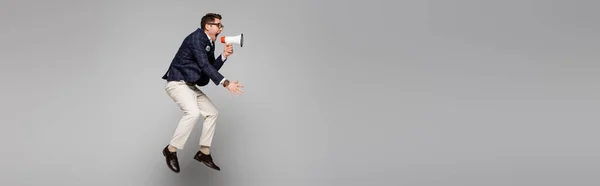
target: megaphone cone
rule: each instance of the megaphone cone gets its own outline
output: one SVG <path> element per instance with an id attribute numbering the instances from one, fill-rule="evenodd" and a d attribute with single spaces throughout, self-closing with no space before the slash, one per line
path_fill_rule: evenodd
<path id="1" fill-rule="evenodd" d="M 227 43 L 231 43 L 240 45 L 240 47 L 243 47 L 243 42 L 244 38 L 243 37 L 243 32 L 242 34 L 235 36 L 221 36 L 220 41 L 225 44 Z"/>

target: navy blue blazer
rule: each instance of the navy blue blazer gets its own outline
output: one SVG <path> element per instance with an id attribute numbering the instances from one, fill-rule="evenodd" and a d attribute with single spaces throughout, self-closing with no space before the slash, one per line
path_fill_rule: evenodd
<path id="1" fill-rule="evenodd" d="M 204 31 L 199 28 L 187 36 L 183 41 L 172 61 L 167 71 L 162 78 L 168 81 L 174 81 L 183 80 L 187 82 L 194 83 L 200 86 L 204 86 L 208 84 L 211 79 L 217 86 L 223 80 L 224 76 L 218 72 L 224 63 L 220 55 L 215 59 L 214 53 L 215 49 L 214 44 L 206 34 Z"/>

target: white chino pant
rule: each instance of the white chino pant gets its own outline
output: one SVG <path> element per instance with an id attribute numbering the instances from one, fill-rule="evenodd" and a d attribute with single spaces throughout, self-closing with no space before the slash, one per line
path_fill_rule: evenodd
<path id="1" fill-rule="evenodd" d="M 202 115 L 204 120 L 199 145 L 202 146 L 209 146 L 210 148 L 214 134 L 216 121 L 219 116 L 219 111 L 209 98 L 195 85 L 188 85 L 183 81 L 167 81 L 165 88 L 166 92 L 179 107 L 183 111 L 183 115 L 178 125 L 170 142 L 170 144 L 178 149 L 183 149 L 188 138 L 193 128 Z"/>

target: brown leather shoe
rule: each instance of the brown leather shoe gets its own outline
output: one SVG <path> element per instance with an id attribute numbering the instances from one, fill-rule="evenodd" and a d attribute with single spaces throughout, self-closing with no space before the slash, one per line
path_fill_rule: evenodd
<path id="1" fill-rule="evenodd" d="M 202 153 L 201 151 L 198 151 L 194 157 L 194 159 L 203 163 L 207 166 L 214 169 L 218 171 L 220 171 L 220 167 L 219 167 L 214 163 L 210 154 L 207 155 Z"/>
<path id="2" fill-rule="evenodd" d="M 177 173 L 181 172 L 180 171 L 180 169 L 177 156 L 177 152 L 171 152 L 168 150 L 168 146 L 163 149 L 163 154 L 165 157 L 166 162 L 168 167 L 173 171 Z"/>

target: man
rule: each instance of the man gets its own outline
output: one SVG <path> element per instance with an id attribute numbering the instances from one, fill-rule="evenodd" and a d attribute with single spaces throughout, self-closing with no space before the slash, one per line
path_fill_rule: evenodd
<path id="1" fill-rule="evenodd" d="M 194 159 L 220 172 L 220 168 L 214 163 L 210 152 L 210 148 L 215 129 L 215 125 L 219 115 L 219 111 L 212 102 L 197 86 L 201 87 L 207 85 L 211 80 L 217 85 L 224 86 L 234 97 L 236 93 L 241 96 L 243 86 L 236 81 L 231 82 L 218 72 L 228 57 L 233 54 L 233 49 L 231 44 L 227 44 L 224 49 L 222 54 L 216 58 L 214 57 L 215 41 L 218 35 L 222 32 L 223 26 L 221 23 L 222 16 L 215 13 L 208 13 L 202 17 L 200 27 L 186 37 L 179 48 L 166 73 L 162 78 L 167 80 L 165 91 L 180 108 L 184 114 L 178 124 L 170 143 L 163 150 L 163 154 L 170 169 L 176 173 L 180 172 L 176 149 L 183 149 L 191 131 L 202 115 L 204 120 L 201 135 L 199 151 L 195 154 Z"/>

